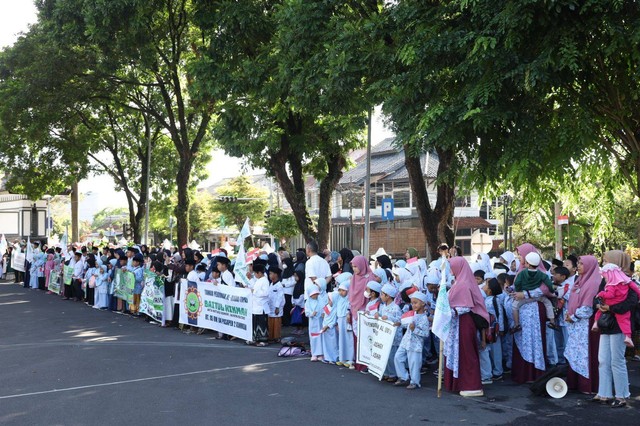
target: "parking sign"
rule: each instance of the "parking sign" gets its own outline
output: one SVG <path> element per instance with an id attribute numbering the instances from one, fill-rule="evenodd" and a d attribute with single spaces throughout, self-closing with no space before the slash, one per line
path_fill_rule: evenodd
<path id="1" fill-rule="evenodd" d="M 381 205 L 382 210 L 381 215 L 383 220 L 394 220 L 394 202 L 393 198 L 384 198 L 386 199 L 382 199 L 382 207 Z"/>

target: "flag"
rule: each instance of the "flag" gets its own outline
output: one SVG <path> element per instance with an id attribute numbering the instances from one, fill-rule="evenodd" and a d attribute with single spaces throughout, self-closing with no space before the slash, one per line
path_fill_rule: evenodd
<path id="1" fill-rule="evenodd" d="M 380 304 L 379 300 L 378 302 L 372 305 L 367 308 L 370 311 L 377 311 L 380 305 Z"/>
<path id="2" fill-rule="evenodd" d="M 69 258 L 69 255 L 67 251 L 68 245 L 68 236 L 66 231 L 65 231 L 62 237 L 60 242 L 60 246 L 62 250 L 62 254 L 65 260 Z"/>
<path id="3" fill-rule="evenodd" d="M 411 311 L 408 311 L 401 316 L 401 321 L 400 321 L 402 325 L 408 325 L 412 323 L 414 319 L 415 313 L 415 311 L 413 310 L 409 310 Z"/>
<path id="4" fill-rule="evenodd" d="M 0 256 L 3 256 L 5 253 L 7 249 L 7 242 L 4 234 L 3 233 L 0 239 Z"/>
<path id="5" fill-rule="evenodd" d="M 249 223 L 249 218 L 247 217 L 241 230 L 239 235 L 238 236 L 237 240 L 238 244 L 243 245 L 245 239 L 251 235 L 251 233 Z"/>
<path id="6" fill-rule="evenodd" d="M 448 298 L 448 292 L 446 286 L 446 274 L 442 272 L 442 277 L 440 282 L 438 296 L 437 295 L 436 306 L 432 327 L 432 331 L 443 343 L 447 339 L 451 325 L 452 316 Z M 443 272 L 445 269 L 445 264 L 446 260 L 443 259 L 442 268 Z"/>
<path id="7" fill-rule="evenodd" d="M 235 281 L 241 284 L 242 286 L 247 287 L 251 284 L 247 276 L 248 271 L 245 252 L 244 246 L 241 242 L 239 251 L 235 261 L 234 270 L 235 277 Z"/>
<path id="8" fill-rule="evenodd" d="M 32 263 L 33 261 L 33 248 L 30 241 L 30 237 L 28 237 L 26 250 L 26 254 L 25 258 L 27 262 Z"/>
<path id="9" fill-rule="evenodd" d="M 247 263 L 249 263 L 255 261 L 257 258 L 258 260 L 260 249 L 258 248 L 254 248 L 247 253 L 246 258 Z"/>
<path id="10" fill-rule="evenodd" d="M 324 312 L 327 316 L 331 314 L 332 308 L 331 306 L 327 304 L 323 309 Z"/>

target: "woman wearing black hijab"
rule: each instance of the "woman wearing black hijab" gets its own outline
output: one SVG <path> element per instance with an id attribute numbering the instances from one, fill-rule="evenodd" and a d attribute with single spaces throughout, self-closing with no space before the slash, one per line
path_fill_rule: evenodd
<path id="1" fill-rule="evenodd" d="M 292 298 L 294 289 L 296 282 L 293 276 L 294 272 L 293 262 L 290 257 L 283 260 L 283 271 L 281 279 L 281 282 L 284 288 L 284 292 L 285 302 L 282 320 L 282 326 L 289 326 L 291 321 L 291 311 L 293 307 Z"/>
<path id="2" fill-rule="evenodd" d="M 305 252 L 301 250 L 297 250 L 296 253 L 296 261 L 294 265 L 294 270 L 297 271 L 304 273 L 305 272 L 306 254 Z"/>
<path id="3" fill-rule="evenodd" d="M 341 266 L 342 273 L 349 273 L 354 274 L 353 269 L 351 265 L 351 261 L 353 260 L 354 256 L 351 250 L 347 248 L 344 248 L 339 251 L 340 257 L 338 260 Z"/>

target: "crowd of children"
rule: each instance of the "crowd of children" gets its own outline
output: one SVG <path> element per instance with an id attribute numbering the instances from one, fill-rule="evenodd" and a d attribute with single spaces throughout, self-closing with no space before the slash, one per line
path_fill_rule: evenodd
<path id="1" fill-rule="evenodd" d="M 61 298 L 83 301 L 90 306 L 138 316 L 145 269 L 158 274 L 165 282 L 165 326 L 179 327 L 188 333 L 205 331 L 178 324 L 179 279 L 213 282 L 217 285 L 247 286 L 252 291 L 253 338 L 246 343 L 261 346 L 281 341 L 283 325 L 295 327 L 293 335 L 301 335 L 304 325 L 308 325 L 311 361 L 335 365 L 366 372 L 366 368 L 357 364 L 357 312 L 388 321 L 397 327 L 383 380 L 408 389 L 420 388 L 421 376 L 436 360 L 440 349 L 438 337 L 431 331 L 440 285 L 450 288 L 459 280 L 452 269 L 450 259 L 457 256 L 456 249 L 442 245 L 439 249 L 441 257 L 429 264 L 418 258 L 416 249 L 408 249 L 405 258 L 393 262 L 387 254 L 378 252 L 369 260 L 346 249 L 336 252 L 319 253 L 314 241 L 293 257 L 283 249 L 276 253 L 261 252 L 257 258 L 250 260 L 246 281 L 233 275 L 233 263 L 223 249 L 208 255 L 185 247 L 180 250 L 166 250 L 137 245 L 124 248 L 91 246 L 43 247 L 35 242 L 23 275 L 16 275 L 16 280 L 22 280 L 25 287 L 47 291 L 52 277 L 63 277 L 63 264 L 73 269 L 71 285 L 62 285 Z M 489 385 L 511 371 L 515 337 L 524 330 L 519 315 L 525 304 L 542 302 L 548 321 L 545 328 L 547 366 L 566 363 L 565 351 L 570 352 L 568 326 L 572 321 L 567 309 L 572 292 L 579 293 L 580 286 L 574 286 L 580 261 L 575 256 L 545 264 L 538 252 L 530 251 L 523 257 L 505 251 L 494 265 L 483 255 L 469 265 L 484 301 L 481 311 L 487 313 L 486 325 L 478 326 L 476 344 L 482 385 Z M 596 294 L 599 305 L 613 305 L 626 299 L 630 290 L 640 295 L 638 285 L 614 265 L 609 263 L 602 268 L 603 288 Z M 133 303 L 128 304 L 114 295 L 113 277 L 117 269 L 132 272 L 135 278 Z M 632 347 L 632 310 L 615 315 L 627 345 Z M 473 311 L 473 306 L 457 306 L 451 311 L 454 316 Z M 3 263 L 10 266 L 11 250 L 24 250 L 24 246 L 12 246 Z M 602 311 L 594 314 L 593 330 L 597 330 Z M 455 271 L 460 275 L 461 266 L 456 263 Z M 235 338 L 218 334 L 220 338 Z"/>

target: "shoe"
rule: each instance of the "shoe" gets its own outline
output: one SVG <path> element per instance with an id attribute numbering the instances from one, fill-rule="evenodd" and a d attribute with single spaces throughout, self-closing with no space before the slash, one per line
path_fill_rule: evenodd
<path id="1" fill-rule="evenodd" d="M 409 381 L 405 380 L 398 379 L 394 384 L 394 386 L 398 386 L 396 387 L 403 386 L 407 386 L 411 383 Z"/>
<path id="2" fill-rule="evenodd" d="M 493 384 L 493 383 L 492 379 L 484 379 L 481 381 L 482 385 L 488 385 Z"/>
<path id="3" fill-rule="evenodd" d="M 484 396 L 483 390 L 474 390 L 472 391 L 460 391 L 460 396 L 467 397 L 480 397 Z"/>
<path id="4" fill-rule="evenodd" d="M 500 381 L 504 378 L 503 377 L 502 375 L 497 375 L 499 376 L 493 376 L 492 379 L 494 381 Z"/>
<path id="5" fill-rule="evenodd" d="M 368 369 L 364 369 L 366 370 L 361 370 L 360 373 L 363 374 L 367 374 L 369 373 Z"/>
<path id="6" fill-rule="evenodd" d="M 411 390 L 417 389 L 418 387 L 418 386 L 414 384 L 409 384 L 411 385 L 406 386 L 406 389 Z"/>
<path id="7" fill-rule="evenodd" d="M 623 400 L 615 399 L 611 404 L 610 406 L 613 408 L 621 408 L 626 406 L 627 404 L 625 400 Z"/>
<path id="8" fill-rule="evenodd" d="M 310 360 L 312 362 L 318 362 L 318 357 L 314 356 L 312 356 Z"/>
<path id="9" fill-rule="evenodd" d="M 339 366 L 343 366 L 344 364 L 342 362 L 338 361 L 334 363 L 336 364 L 335 365 Z"/>
<path id="10" fill-rule="evenodd" d="M 604 405 L 611 405 L 611 404 L 614 400 L 615 399 L 602 398 L 597 395 L 592 398 L 587 399 L 588 402 L 597 403 Z"/>
<path id="11" fill-rule="evenodd" d="M 258 347 L 264 347 L 268 346 L 268 344 L 264 342 L 260 342 L 255 345 Z"/>
<path id="12" fill-rule="evenodd" d="M 387 378 L 386 381 L 390 383 L 395 383 L 397 381 L 397 377 L 392 377 L 394 376 Z"/>
<path id="13" fill-rule="evenodd" d="M 355 365 L 351 364 L 345 364 L 345 368 L 347 365 L 350 370 L 355 370 Z"/>
<path id="14" fill-rule="evenodd" d="M 504 368 L 503 370 L 503 374 L 509 374 L 511 373 L 511 369 L 507 368 Z"/>
<path id="15" fill-rule="evenodd" d="M 248 345 L 255 345 L 255 342 L 253 341 L 246 341 L 245 343 Z M 216 339 L 219 339 L 219 337 L 216 337 Z"/>

